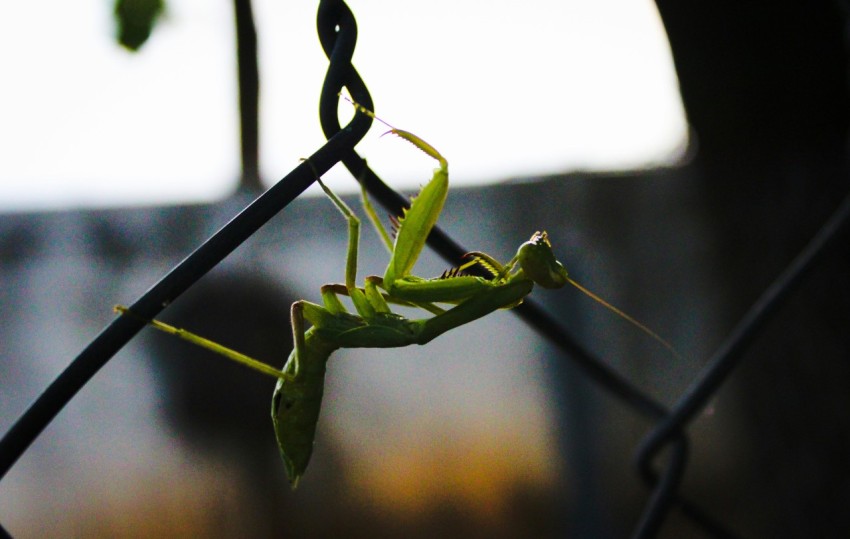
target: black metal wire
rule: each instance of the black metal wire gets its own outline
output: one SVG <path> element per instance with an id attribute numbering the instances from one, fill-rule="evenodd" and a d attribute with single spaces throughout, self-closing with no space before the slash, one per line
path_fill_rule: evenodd
<path id="1" fill-rule="evenodd" d="M 676 500 L 677 493 L 686 464 L 688 444 L 685 436 L 679 436 L 672 445 L 672 449 L 666 469 L 653 492 L 648 504 L 648 508 L 658 508 L 653 511 L 645 510 L 633 535 L 634 539 L 648 539 L 656 536 L 662 525 L 665 518 Z"/>
<path id="2" fill-rule="evenodd" d="M 355 146 L 371 126 L 372 119 L 365 114 L 356 114 L 350 123 L 333 136 L 315 153 L 309 157 L 309 166 L 305 161 L 241 212 L 151 288 L 129 308 L 139 316 L 122 316 L 117 318 L 82 351 L 16 422 L 0 442 L 0 480 L 21 455 L 58 413 L 107 361 L 144 327 L 143 319 L 153 319 L 170 303 L 222 260 L 315 181 L 316 173 L 323 174 L 339 161 L 341 155 Z M 327 77 L 330 81 L 346 81 L 355 71 L 350 64 L 356 39 L 356 26 L 352 17 L 340 16 L 335 22 L 337 37 L 330 55 L 331 61 Z M 357 99 L 369 98 L 356 88 L 348 88 Z"/>
<path id="3" fill-rule="evenodd" d="M 640 466 L 646 467 L 665 442 L 671 438 L 703 408 L 708 400 L 740 361 L 749 345 L 753 342 L 762 328 L 779 309 L 821 259 L 829 253 L 830 249 L 846 230 L 850 221 L 850 194 L 842 202 L 830 218 L 784 271 L 776 279 L 753 305 L 724 341 L 703 370 L 700 376 L 681 397 L 669 416 L 657 426 L 642 442 L 637 453 Z"/>
<path id="4" fill-rule="evenodd" d="M 228 255 L 272 217 L 293 200 L 315 180 L 315 173 L 306 163 L 302 163 L 282 180 L 245 209 L 150 289 L 129 308 L 139 316 L 117 318 L 83 350 L 18 420 L 0 442 L 0 479 L 5 474 L 52 419 L 110 358 L 145 326 L 143 320 L 155 318 L 164 308 Z M 366 132 L 371 121 L 364 115 L 357 115 L 348 126 L 308 159 L 319 174 L 326 172 L 337 162 L 337 157 L 343 148 L 352 147 Z"/>
<path id="5" fill-rule="evenodd" d="M 652 461 L 667 444 L 678 443 L 687 424 L 691 422 L 736 366 L 741 362 L 748 347 L 752 344 L 765 324 L 777 313 L 784 303 L 845 233 L 850 223 L 850 194 L 842 202 L 830 218 L 791 263 L 763 293 L 732 331 L 709 361 L 699 377 L 680 398 L 670 413 L 654 427 L 640 443 L 636 452 L 636 464 L 641 475 L 649 482 L 653 482 Z M 663 518 L 669 510 L 667 499 L 660 496 L 660 489 L 665 488 L 662 482 L 656 486 L 656 493 L 646 510 L 644 522 L 654 523 Z"/>

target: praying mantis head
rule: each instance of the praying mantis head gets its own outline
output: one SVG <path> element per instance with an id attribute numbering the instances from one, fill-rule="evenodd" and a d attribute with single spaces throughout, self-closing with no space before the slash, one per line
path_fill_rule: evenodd
<path id="1" fill-rule="evenodd" d="M 537 284 L 548 289 L 561 288 L 569 282 L 567 270 L 555 257 L 547 233 L 538 231 L 533 234 L 529 241 L 522 244 L 519 248 L 516 255 L 517 261 L 525 274 Z"/>

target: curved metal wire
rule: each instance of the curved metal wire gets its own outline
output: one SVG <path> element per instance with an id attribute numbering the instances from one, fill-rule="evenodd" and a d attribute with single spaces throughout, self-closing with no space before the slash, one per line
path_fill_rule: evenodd
<path id="1" fill-rule="evenodd" d="M 642 476 L 649 482 L 653 482 L 652 461 L 666 446 L 678 443 L 687 425 L 704 406 L 708 400 L 724 382 L 732 371 L 743 359 L 745 351 L 753 342 L 762 328 L 779 310 L 788 298 L 804 281 L 808 275 L 847 231 L 850 220 L 850 194 L 842 202 L 830 218 L 791 263 L 764 292 L 735 327 L 706 365 L 699 377 L 680 398 L 669 414 L 661 420 L 641 442 L 636 452 L 636 464 Z M 669 503 L 663 498 L 647 506 L 644 520 L 653 523 L 662 518 L 669 510 Z M 656 493 L 663 487 L 660 483 L 656 488 Z"/>
<path id="2" fill-rule="evenodd" d="M 656 536 L 662 525 L 665 518 L 676 500 L 677 493 L 686 464 L 688 449 L 687 439 L 683 436 L 679 436 L 673 445 L 668 464 L 659 482 L 654 478 L 650 479 L 657 483 L 648 503 L 649 510 L 644 511 L 633 535 L 634 539 L 648 539 Z"/>

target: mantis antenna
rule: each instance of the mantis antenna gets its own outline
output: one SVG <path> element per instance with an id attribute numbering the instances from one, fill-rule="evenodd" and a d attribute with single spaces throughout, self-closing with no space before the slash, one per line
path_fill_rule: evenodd
<path id="1" fill-rule="evenodd" d="M 568 276 L 568 282 L 578 290 L 599 304 L 625 320 L 664 347 L 674 356 L 678 359 L 684 359 L 670 343 L 648 327 L 631 316 L 602 298 Z"/>

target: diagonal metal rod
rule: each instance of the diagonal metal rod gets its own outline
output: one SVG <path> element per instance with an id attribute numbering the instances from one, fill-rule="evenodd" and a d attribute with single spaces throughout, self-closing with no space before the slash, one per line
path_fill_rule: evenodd
<path id="1" fill-rule="evenodd" d="M 91 342 L 47 388 L 18 420 L 0 442 L 0 480 L 20 456 L 73 396 L 134 336 L 145 326 L 144 319 L 153 319 L 170 303 L 222 260 L 316 180 L 314 170 L 305 161 L 240 213 L 157 283 L 130 307 L 137 317 L 119 316 Z M 343 130 L 309 158 L 311 164 L 320 173 L 325 173 L 337 162 L 336 158 L 346 148 L 352 147 L 367 131 L 371 122 L 365 115 L 357 115 L 349 128 Z"/>
<path id="2" fill-rule="evenodd" d="M 345 128 L 341 129 L 305 162 L 300 165 L 241 212 L 158 282 L 129 308 L 141 318 L 126 316 L 118 317 L 92 341 L 45 390 L 13 425 L 0 441 L 0 480 L 4 476 L 35 439 L 82 387 L 134 336 L 144 327 L 143 319 L 153 319 L 170 303 L 222 260 L 315 181 L 316 173 L 324 174 L 361 140 L 370 127 L 373 119 L 358 113 Z M 341 16 L 333 24 L 337 36 L 336 45 L 329 53 L 331 61 L 325 83 L 336 85 L 339 92 L 354 70 L 351 63 L 357 32 L 353 17 L 345 18 Z M 347 88 L 354 98 L 372 103 L 365 85 Z"/>
<path id="3" fill-rule="evenodd" d="M 756 301 L 717 350 L 699 377 L 684 393 L 673 408 L 671 414 L 662 422 L 642 441 L 637 454 L 640 466 L 648 466 L 651 459 L 661 448 L 666 440 L 673 438 L 705 405 L 707 401 L 738 364 L 763 327 L 800 285 L 820 260 L 830 252 L 830 248 L 843 236 L 850 224 L 850 195 L 848 195 L 808 244 Z"/>

